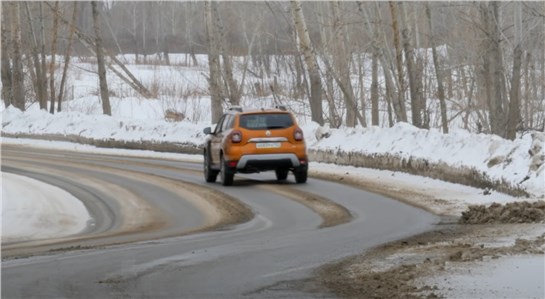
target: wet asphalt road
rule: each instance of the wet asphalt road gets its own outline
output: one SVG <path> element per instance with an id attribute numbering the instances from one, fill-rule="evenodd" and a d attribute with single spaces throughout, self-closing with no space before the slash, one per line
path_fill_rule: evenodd
<path id="1" fill-rule="evenodd" d="M 106 236 L 122 226 L 123 215 L 119 215 L 119 196 L 85 185 L 86 180 L 104 181 L 132 192 L 173 220 L 162 230 L 149 231 L 137 238 L 144 241 L 132 242 L 130 236 L 120 236 L 126 244 L 99 246 L 101 239 L 81 243 L 91 247 L 80 250 L 59 250 L 31 257 L 16 259 L 10 258 L 2 260 L 2 298 L 289 298 L 320 298 L 332 296 L 315 285 L 312 291 L 295 282 L 312 276 L 313 270 L 322 265 L 363 251 L 377 245 L 431 229 L 439 219 L 429 213 L 387 198 L 338 183 L 309 178 L 308 184 L 296 185 L 291 174 L 287 183 L 275 183 L 274 173 L 235 176 L 235 186 L 229 187 L 204 182 L 200 164 L 142 158 L 130 158 L 55 151 L 42 151 L 2 145 L 2 171 L 26 175 L 59 186 L 81 198 L 94 216 L 96 224 L 85 233 L 103 235 L 114 244 L 117 236 Z M 254 216 L 250 221 L 219 230 L 176 237 L 165 237 L 200 226 L 206 221 L 204 215 L 187 200 L 169 190 L 131 178 L 131 173 L 157 176 L 196 184 L 208 188 L 213 188 L 238 199 L 252 209 Z M 318 228 L 322 221 L 321 217 L 306 207 L 290 199 L 266 190 L 263 185 L 279 188 L 291 188 L 319 195 L 346 207 L 353 216 L 351 222 L 328 228 Z"/>

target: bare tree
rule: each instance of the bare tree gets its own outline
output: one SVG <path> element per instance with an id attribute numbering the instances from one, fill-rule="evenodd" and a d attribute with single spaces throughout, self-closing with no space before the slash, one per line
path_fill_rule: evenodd
<path id="1" fill-rule="evenodd" d="M 30 40 L 32 47 L 31 51 L 32 55 L 36 78 L 35 80 L 36 94 L 39 102 L 40 108 L 46 110 L 47 108 L 47 98 L 46 91 L 45 82 L 47 82 L 46 74 L 44 69 L 42 69 L 42 64 L 39 57 L 38 47 L 38 43 L 36 35 L 33 24 L 33 19 L 31 11 L 29 7 L 29 3 L 25 1 L 25 9 L 30 32 Z"/>
<path id="2" fill-rule="evenodd" d="M 20 7 L 18 2 L 10 2 L 11 35 L 12 49 L 12 80 L 11 78 L 13 100 L 12 104 L 16 107 L 24 111 L 25 107 L 24 80 L 24 74 L 22 61 L 21 46 L 20 14 Z"/>
<path id="3" fill-rule="evenodd" d="M 515 11 L 514 15 L 515 19 L 514 23 L 515 32 L 515 36 L 513 56 L 513 65 L 511 83 L 510 97 L 507 127 L 506 138 L 513 140 L 516 138 L 516 130 L 520 120 L 520 86 L 521 78 L 522 56 L 523 52 L 522 47 L 523 29 L 521 5 L 520 3 L 515 2 Z"/>
<path id="4" fill-rule="evenodd" d="M 139 81 L 121 61 L 115 57 L 115 55 L 108 51 L 101 47 L 103 53 L 107 53 L 112 63 L 108 63 L 108 68 L 113 72 L 121 79 L 143 96 L 147 98 L 151 98 L 152 96 L 148 89 Z M 96 38 L 94 39 L 88 36 L 76 27 L 75 28 L 75 33 L 81 43 L 90 51 L 96 55 Z M 59 16 L 59 20 L 65 24 L 66 26 L 70 26 L 70 22 L 57 13 L 56 15 Z M 114 64 L 122 70 L 122 72 L 116 69 L 112 64 Z M 53 7 L 46 2 L 50 9 L 54 11 Z"/>
<path id="5" fill-rule="evenodd" d="M 350 76 L 350 69 L 351 55 L 346 47 L 347 43 L 347 39 L 346 26 L 341 23 L 340 10 L 340 5 L 339 1 L 333 1 L 329 3 L 332 12 L 334 37 L 335 41 L 334 54 L 333 56 L 339 78 L 345 88 L 342 89 L 347 110 L 346 117 L 346 125 L 353 128 L 356 124 L 356 113 L 358 110 L 355 99 Z"/>
<path id="6" fill-rule="evenodd" d="M 12 86 L 11 79 L 12 81 L 12 76 L 10 60 L 8 48 L 7 46 L 11 44 L 10 39 L 10 34 L 11 30 L 9 26 L 10 24 L 9 15 L 9 11 L 6 6 L 9 4 L 2 2 L 1 5 L 1 14 L 2 18 L 1 27 L 1 48 L 0 52 L 1 60 L 1 68 L 2 94 L 2 98 L 4 102 L 6 108 L 11 105 L 13 101 Z"/>
<path id="7" fill-rule="evenodd" d="M 448 133 L 448 125 L 447 110 L 445 100 L 445 94 L 443 84 L 443 74 L 439 62 L 436 47 L 435 36 L 433 35 L 432 16 L 430 7 L 429 3 L 426 3 L 425 6 L 428 22 L 430 34 L 431 35 L 430 40 L 432 51 L 433 60 L 435 69 L 436 75 L 438 94 L 440 104 L 441 120 L 443 133 Z"/>
<path id="8" fill-rule="evenodd" d="M 407 20 L 407 14 L 405 6 L 406 4 L 402 2 L 397 3 L 401 9 L 401 17 L 402 35 L 403 45 L 409 80 L 409 85 L 411 100 L 411 107 L 412 123 L 417 127 L 421 127 L 423 126 L 421 113 L 422 111 L 421 101 L 419 91 L 418 92 L 416 73 L 417 71 L 414 62 L 414 49 L 412 45 L 411 38 L 411 31 L 408 25 Z"/>
<path id="9" fill-rule="evenodd" d="M 56 54 L 57 43 L 59 12 L 59 1 L 55 1 L 53 21 L 52 37 L 51 42 L 51 56 L 49 68 L 50 78 L 49 76 L 50 99 L 50 113 L 54 114 L 55 110 L 56 93 L 55 86 Z"/>
<path id="10" fill-rule="evenodd" d="M 321 125 L 324 124 L 323 118 L 322 99 L 322 88 L 320 72 L 315 51 L 313 49 L 303 13 L 302 6 L 300 1 L 291 1 L 291 10 L 293 15 L 295 26 L 298 36 L 300 45 L 308 71 L 310 79 L 311 90 L 310 97 L 310 101 L 311 119 Z"/>
<path id="11" fill-rule="evenodd" d="M 93 20 L 94 24 L 95 38 L 96 52 L 98 68 L 100 91 L 101 100 L 102 100 L 103 113 L 107 115 L 111 115 L 111 110 L 109 96 L 108 86 L 106 76 L 106 72 L 104 58 L 102 42 L 102 37 L 100 27 L 99 11 L 98 10 L 96 1 L 91 1 Z"/>
<path id="12" fill-rule="evenodd" d="M 358 9 L 364 20 L 365 27 L 368 35 L 373 36 L 373 40 L 372 44 L 376 51 L 383 71 L 385 82 L 387 106 L 388 106 L 389 120 L 390 125 L 394 125 L 391 114 L 390 107 L 393 106 L 397 121 L 404 121 L 404 114 L 403 113 L 404 109 L 397 100 L 395 93 L 395 84 L 394 82 L 391 68 L 392 64 L 387 45 L 385 35 L 383 30 L 379 30 L 381 23 L 380 21 L 381 17 L 378 3 L 375 3 L 375 10 L 374 29 L 371 25 L 372 21 L 368 10 L 361 1 L 357 1 Z"/>
<path id="13" fill-rule="evenodd" d="M 209 74 L 209 79 L 208 77 L 211 102 L 212 123 L 216 123 L 221 117 L 223 112 L 222 103 L 223 99 L 221 94 L 220 79 L 221 73 L 219 57 L 219 51 L 217 27 L 214 20 L 212 5 L 217 5 L 217 3 L 213 1 L 205 1 L 204 4 L 208 36 L 208 52 Z"/>
<path id="14" fill-rule="evenodd" d="M 484 69 L 486 97 L 489 108 L 489 117 L 491 133 L 504 137 L 505 133 L 504 113 L 505 89 L 503 70 L 503 61 L 501 45 L 500 19 L 499 2 L 484 2 L 480 3 L 480 9 L 482 21 L 485 28 L 485 51 L 483 59 L 484 61 L 483 65 Z"/>
<path id="15" fill-rule="evenodd" d="M 231 56 L 227 52 L 225 46 L 226 42 L 225 31 L 222 20 L 219 13 L 217 8 L 218 6 L 217 2 L 212 2 L 212 12 L 214 20 L 215 28 L 218 34 L 218 42 L 219 50 L 222 56 L 223 64 L 223 69 L 222 76 L 225 87 L 225 90 L 231 104 L 232 105 L 239 105 L 241 96 L 241 93 L 238 87 L 238 84 L 235 79 L 233 73 L 233 65 Z"/>
<path id="16" fill-rule="evenodd" d="M 60 86 L 58 98 L 58 107 L 57 111 L 59 112 L 62 110 L 62 106 L 64 91 L 65 82 L 67 77 L 67 72 L 70 60 L 71 55 L 72 45 L 74 34 L 76 29 L 77 7 L 77 2 L 73 2 L 73 8 L 72 19 L 71 24 L 69 30 L 68 44 L 66 48 L 63 71 Z"/>
<path id="17" fill-rule="evenodd" d="M 43 88 L 43 96 L 40 100 L 40 109 L 47 110 L 48 96 L 47 88 L 48 88 L 47 84 L 48 80 L 47 75 L 46 49 L 45 28 L 45 19 L 44 15 L 43 2 L 39 2 L 40 12 L 40 25 L 41 47 L 40 51 L 41 55 L 41 67 L 42 73 L 41 84 Z"/>
<path id="18" fill-rule="evenodd" d="M 396 62 L 398 78 L 399 91 L 397 100 L 399 104 L 400 110 L 400 120 L 407 122 L 407 115 L 406 113 L 404 96 L 405 92 L 405 81 L 404 79 L 403 68 L 402 49 L 400 43 L 400 35 L 398 22 L 398 18 L 397 5 L 393 1 L 389 1 L 389 4 L 392 21 L 393 37 L 394 45 L 396 53 Z"/>
<path id="19" fill-rule="evenodd" d="M 379 101 L 378 96 L 379 98 L 378 87 L 378 65 L 379 53 L 377 49 L 379 47 L 373 46 L 372 63 L 372 69 L 371 73 L 372 78 L 371 89 L 371 122 L 373 126 L 379 126 Z"/>

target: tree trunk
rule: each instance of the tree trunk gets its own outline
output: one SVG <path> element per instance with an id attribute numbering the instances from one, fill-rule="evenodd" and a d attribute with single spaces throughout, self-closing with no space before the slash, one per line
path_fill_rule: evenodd
<path id="1" fill-rule="evenodd" d="M 362 2 L 358 1 L 358 8 L 364 19 L 364 23 L 366 24 L 367 34 L 373 37 L 373 46 L 379 55 L 379 60 L 382 67 L 385 81 L 386 91 L 386 99 L 388 103 L 388 110 L 393 106 L 394 111 L 397 121 L 402 121 L 407 118 L 404 115 L 404 107 L 401 106 L 395 94 L 395 86 L 392 73 L 390 66 L 393 66 L 391 59 L 388 54 L 388 50 L 386 40 L 384 35 L 384 31 L 379 30 L 381 17 L 379 8 L 377 3 L 375 3 L 375 28 L 370 25 L 372 21 L 367 10 L 364 6 Z M 389 116 L 390 126 L 392 126 L 393 121 L 391 115 L 391 111 L 389 111 Z"/>
<path id="2" fill-rule="evenodd" d="M 398 78 L 398 83 L 399 89 L 397 102 L 398 101 L 401 112 L 400 110 L 401 121 L 407 122 L 407 117 L 406 113 L 404 96 L 405 92 L 405 82 L 403 72 L 402 49 L 400 43 L 400 35 L 398 21 L 398 16 L 397 7 L 393 1 L 389 1 L 390 13 L 391 13 L 393 34 L 394 45 L 396 52 L 396 62 Z"/>
<path id="3" fill-rule="evenodd" d="M 29 3 L 25 1 L 25 9 L 30 32 L 31 34 L 30 41 L 32 45 L 32 49 L 31 50 L 36 77 L 35 84 L 36 95 L 38 99 L 40 105 L 40 109 L 47 109 L 47 102 L 45 92 L 44 83 L 47 79 L 45 74 L 45 70 L 42 70 L 42 65 L 38 55 L 38 44 L 34 27 L 32 22 L 33 18 L 29 7 Z"/>
<path id="4" fill-rule="evenodd" d="M 232 58 L 228 54 L 225 48 L 226 43 L 224 27 L 220 16 L 217 8 L 218 4 L 217 2 L 211 2 L 212 11 L 216 26 L 215 30 L 217 30 L 219 36 L 218 41 L 219 48 L 222 55 L 223 65 L 223 76 L 226 88 L 226 94 L 228 95 L 231 105 L 240 105 L 240 100 L 241 94 L 238 88 L 238 84 L 233 74 Z"/>
<path id="5" fill-rule="evenodd" d="M 409 79 L 409 85 L 411 100 L 411 109 L 412 123 L 417 127 L 422 128 L 422 115 L 421 117 L 422 108 L 420 104 L 420 95 L 418 91 L 416 72 L 417 71 L 414 64 L 414 57 L 413 49 L 411 41 L 411 31 L 408 26 L 406 18 L 406 12 L 405 5 L 402 1 L 397 4 L 401 7 L 401 18 L 402 32 L 403 46 L 405 54 L 405 57 Z"/>
<path id="6" fill-rule="evenodd" d="M 1 29 L 1 48 L 0 52 L 1 60 L 1 64 L 0 71 L 1 69 L 2 92 L 2 97 L 4 104 L 6 108 L 13 103 L 12 84 L 12 72 L 9 55 L 8 46 L 12 44 L 10 40 L 10 33 L 11 29 L 9 27 L 10 22 L 9 17 L 10 13 L 6 3 L 1 3 L 2 16 Z"/>
<path id="7" fill-rule="evenodd" d="M 49 71 L 50 75 L 49 77 L 50 99 L 50 105 L 49 110 L 52 115 L 55 111 L 55 102 L 56 97 L 55 92 L 56 92 L 55 87 L 55 76 L 56 62 L 55 60 L 56 56 L 57 36 L 58 32 L 59 6 L 59 1 L 55 2 L 54 10 L 52 34 L 51 45 L 51 59 L 49 67 Z"/>
<path id="8" fill-rule="evenodd" d="M 351 58 L 346 48 L 347 42 L 345 28 L 341 22 L 339 11 L 340 11 L 340 5 L 339 1 L 330 2 L 333 19 L 333 26 L 335 43 L 333 59 L 334 59 L 339 79 L 345 87 L 346 93 L 343 92 L 346 110 L 346 127 L 355 127 L 356 123 L 356 110 L 358 109 L 354 95 L 353 89 L 350 77 L 350 64 Z"/>
<path id="9" fill-rule="evenodd" d="M 362 126 L 367 128 L 367 118 L 366 114 L 367 106 L 365 100 L 365 89 L 364 84 L 365 68 L 364 57 L 362 54 L 358 54 L 358 73 L 359 91 L 359 95 L 361 106 L 361 113 L 363 122 Z M 378 98 L 377 96 L 377 100 L 378 102 Z"/>
<path id="10" fill-rule="evenodd" d="M 13 61 L 12 72 L 12 91 L 13 99 L 12 104 L 23 111 L 25 110 L 24 77 L 21 49 L 21 40 L 20 17 L 20 10 L 18 2 L 10 2 L 11 8 L 10 17 L 11 21 L 12 61 Z"/>
<path id="11" fill-rule="evenodd" d="M 72 44 L 76 26 L 75 22 L 77 17 L 77 2 L 73 2 L 73 6 L 72 21 L 71 25 L 68 39 L 68 43 L 65 54 L 63 73 L 62 75 L 58 99 L 58 106 L 57 110 L 58 112 L 62 111 L 62 105 L 64 92 L 64 88 L 67 75 L 67 72 L 70 60 Z"/>
<path id="12" fill-rule="evenodd" d="M 504 137 L 506 132 L 505 127 L 504 116 L 505 84 L 503 76 L 503 62 L 500 43 L 502 38 L 501 38 L 499 14 L 499 4 L 495 2 L 484 3 L 484 2 L 480 4 L 481 16 L 485 31 L 484 45 L 485 51 L 483 59 L 484 79 L 486 95 L 489 111 L 489 118 L 491 133 L 499 136 Z"/>
<path id="13" fill-rule="evenodd" d="M 432 53 L 437 82 L 438 95 L 440 104 L 441 120 L 443 133 L 448 133 L 448 122 L 446 105 L 445 100 L 445 94 L 443 84 L 443 74 L 440 67 L 437 53 L 436 48 L 435 38 L 433 34 L 432 19 L 431 10 L 429 6 L 429 3 L 425 3 L 426 7 L 426 12 L 428 20 L 430 35 L 431 35 L 430 40 L 432 49 Z"/>
<path id="14" fill-rule="evenodd" d="M 311 120 L 321 125 L 324 124 L 323 118 L 322 99 L 322 87 L 320 73 L 316 55 L 313 49 L 306 24 L 302 9 L 301 1 L 291 1 L 291 11 L 293 15 L 295 26 L 299 39 L 299 45 L 303 54 L 305 62 L 309 73 L 311 89 L 310 100 Z"/>
<path id="15" fill-rule="evenodd" d="M 355 101 L 350 101 L 345 104 L 349 105 L 348 109 L 352 109 L 355 113 L 357 118 L 362 125 L 365 125 L 365 122 L 360 112 L 357 108 Z M 334 79 L 344 95 L 349 94 L 349 92 L 347 86 L 340 80 L 339 76 L 333 76 Z M 334 69 L 331 65 L 327 56 L 323 54 L 322 58 L 327 70 L 331 71 Z"/>
<path id="16" fill-rule="evenodd" d="M 48 89 L 47 83 L 48 83 L 47 73 L 46 50 L 45 28 L 45 24 L 44 11 L 42 2 L 40 2 L 40 24 L 41 46 L 41 59 L 42 67 L 41 65 L 42 73 L 42 81 L 41 83 L 43 87 L 43 97 L 40 103 L 40 109 L 43 109 L 47 111 L 47 105 L 49 100 Z"/>
<path id="17" fill-rule="evenodd" d="M 135 55 L 135 63 L 138 64 L 139 62 L 139 46 L 137 34 L 137 30 L 138 26 L 137 21 L 137 14 L 136 10 L 137 6 L 137 2 L 133 2 L 132 5 L 132 30 L 131 34 L 133 39 Z"/>
<path id="18" fill-rule="evenodd" d="M 506 138 L 513 140 L 516 138 L 516 131 L 520 121 L 520 85 L 521 75 L 522 53 L 521 45 L 520 44 L 516 46 L 514 51 L 513 64 L 513 72 L 511 82 L 510 98 L 509 107 L 509 112 L 508 116 Z"/>
<path id="19" fill-rule="evenodd" d="M 512 72 L 510 96 L 508 120 L 507 121 L 507 127 L 506 138 L 513 140 L 516 138 L 516 131 L 520 121 L 521 116 L 520 115 L 520 85 L 521 77 L 522 57 L 523 53 L 522 46 L 522 37 L 523 35 L 521 9 L 520 3 L 515 3 L 516 7 L 515 8 L 515 48 L 513 54 L 513 68 Z"/>
<path id="20" fill-rule="evenodd" d="M 378 57 L 379 55 L 377 51 L 373 51 L 372 62 L 372 72 L 371 95 L 371 110 L 372 126 L 379 126 L 379 118 L 378 85 Z"/>
<path id="21" fill-rule="evenodd" d="M 204 4 L 208 42 L 208 51 L 209 77 L 208 79 L 209 83 L 209 88 L 211 100 L 211 105 L 212 123 L 216 123 L 221 117 L 223 113 L 222 102 L 220 79 L 221 73 L 219 58 L 218 39 L 211 6 L 215 2 L 205 1 Z"/>
<path id="22" fill-rule="evenodd" d="M 99 80 L 101 100 L 102 100 L 103 113 L 111 116 L 111 111 L 106 73 L 102 43 L 102 37 L 100 27 L 99 13 L 96 1 L 91 1 L 93 21 L 94 25 L 95 38 L 96 52 L 97 59 Z"/>
<path id="23" fill-rule="evenodd" d="M 152 96 L 148 89 L 133 75 L 123 63 L 116 58 L 113 54 L 101 47 L 103 53 L 105 52 L 109 57 L 125 74 L 128 78 L 123 75 L 122 73 L 117 70 L 110 64 L 107 64 L 109 68 L 124 81 L 127 83 L 135 90 L 143 96 L 147 98 L 151 98 Z M 96 55 L 96 41 L 92 38 L 88 36 L 81 31 L 77 28 L 75 28 L 75 33 L 76 35 L 83 45 Z M 70 22 L 63 18 L 61 15 L 57 14 L 59 16 L 59 20 L 65 24 L 66 26 L 70 26 Z M 50 9 L 54 9 L 46 2 Z"/>

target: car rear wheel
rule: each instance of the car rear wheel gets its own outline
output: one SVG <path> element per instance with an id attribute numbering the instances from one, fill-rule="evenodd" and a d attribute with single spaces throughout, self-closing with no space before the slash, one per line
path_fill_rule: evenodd
<path id="1" fill-rule="evenodd" d="M 221 165 L 220 174 L 222 182 L 222 185 L 227 186 L 231 186 L 233 183 L 234 177 L 234 173 L 231 172 L 228 167 L 227 163 L 224 159 L 222 155 L 221 158 Z"/>
<path id="2" fill-rule="evenodd" d="M 294 169 L 294 174 L 296 183 L 306 183 L 307 179 L 307 169 L 305 168 Z"/>
<path id="3" fill-rule="evenodd" d="M 276 172 L 276 176 L 277 180 L 281 181 L 286 180 L 286 179 L 288 175 L 288 170 L 282 169 L 278 169 L 274 172 Z"/>
<path id="4" fill-rule="evenodd" d="M 206 182 L 212 183 L 216 181 L 218 173 L 218 171 L 211 168 L 211 164 L 210 157 L 207 151 L 204 154 L 204 175 Z"/>

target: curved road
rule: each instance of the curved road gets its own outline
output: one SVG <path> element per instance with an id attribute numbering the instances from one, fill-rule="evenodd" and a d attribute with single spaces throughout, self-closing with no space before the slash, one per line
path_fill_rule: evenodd
<path id="1" fill-rule="evenodd" d="M 63 188 L 82 200 L 95 220 L 81 235 L 55 240 L 47 240 L 2 245 L 2 295 L 6 298 L 247 298 L 311 298 L 332 296 L 321 289 L 309 290 L 296 281 L 312 276 L 312 271 L 322 265 L 363 251 L 373 246 L 431 229 L 439 219 L 426 212 L 387 198 L 341 184 L 310 178 L 307 184 L 297 185 L 290 174 L 286 183 L 276 183 L 273 172 L 254 175 L 236 176 L 234 187 L 223 187 L 219 184 L 205 184 L 200 164 L 156 159 L 132 158 L 36 149 L 2 145 L 2 171 L 29 176 Z M 347 209 L 352 217 L 333 226 L 323 227 L 324 220 L 320 213 L 294 199 L 291 193 L 313 200 L 313 196 L 330 201 Z M 220 223 L 213 204 L 221 201 L 231 207 L 231 218 Z M 35 254 L 25 258 L 13 257 Z"/>

